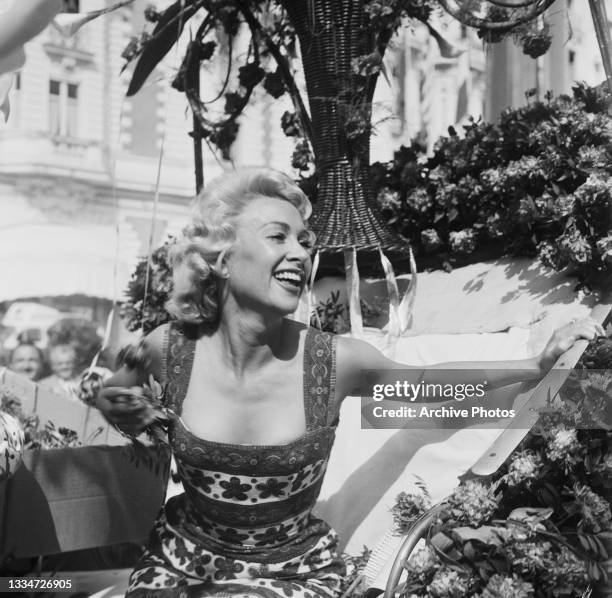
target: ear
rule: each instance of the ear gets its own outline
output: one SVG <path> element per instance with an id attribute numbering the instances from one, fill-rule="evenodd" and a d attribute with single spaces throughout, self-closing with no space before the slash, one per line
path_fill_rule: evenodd
<path id="1" fill-rule="evenodd" d="M 225 279 L 229 278 L 229 274 L 225 258 L 229 249 L 223 249 L 219 254 L 216 260 L 214 269 L 216 274 L 221 278 Z"/>

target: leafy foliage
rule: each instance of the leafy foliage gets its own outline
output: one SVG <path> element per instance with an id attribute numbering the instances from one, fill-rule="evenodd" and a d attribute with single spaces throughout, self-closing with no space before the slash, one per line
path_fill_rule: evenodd
<path id="1" fill-rule="evenodd" d="M 56 427 L 52 421 L 48 421 L 45 426 L 41 426 L 40 419 L 36 414 L 26 415 L 22 408 L 21 400 L 6 389 L 0 389 L 0 411 L 5 412 L 13 416 L 18 420 L 22 427 L 24 432 L 25 440 L 23 450 L 38 449 L 67 448 L 81 446 L 81 442 L 76 432 L 70 429 L 63 427 Z"/>
<path id="2" fill-rule="evenodd" d="M 169 259 L 169 250 L 175 241 L 171 238 L 151 253 L 150 263 L 146 258 L 141 259 L 131 277 L 126 292 L 126 299 L 121 308 L 120 314 L 125 323 L 128 330 L 133 331 L 141 329 L 144 335 L 170 319 L 170 314 L 166 311 L 165 306 L 172 288 L 172 274 Z"/>
<path id="3" fill-rule="evenodd" d="M 570 266 L 585 280 L 612 267 L 612 126 L 607 110 L 609 99 L 603 91 L 580 85 L 574 88 L 573 97 L 548 95 L 544 101 L 530 101 L 526 107 L 505 110 L 497 124 L 471 121 L 462 138 L 451 128 L 450 135 L 437 141 L 431 158 L 424 158 L 424 148 L 417 142 L 399 150 L 391 162 L 371 165 L 372 176 L 379 203 L 391 225 L 410 242 L 420 257 L 438 256 L 439 260 L 460 263 L 486 250 L 492 255 L 539 256 L 544 263 L 558 269 Z"/>
<path id="4" fill-rule="evenodd" d="M 606 114 L 608 97 L 603 89 L 577 85 L 572 97 L 549 98 L 542 102 L 533 101 L 523 108 L 505 111 L 498 124 L 471 122 L 462 138 L 455 134 L 439 139 L 432 157 L 425 159 L 425 149 L 418 140 L 408 147 L 401 147 L 390 162 L 373 164 L 370 169 L 379 204 L 389 224 L 410 241 L 419 262 L 441 267 L 505 255 L 539 257 L 543 263 L 557 269 L 571 268 L 584 281 L 612 269 L 612 131 L 610 117 Z M 145 302 L 146 259 L 141 260 L 132 276 L 121 312 L 129 330 L 143 329 L 145 334 L 170 318 L 164 307 L 172 285 L 168 251 L 174 240 L 170 239 L 153 253 Z M 314 308 L 324 329 L 337 332 L 346 330 L 349 325 L 348 309 L 337 298 L 331 297 Z M 283 114 L 283 125 L 289 135 L 300 135 L 300 123 L 293 113 Z M 316 181 L 312 176 L 297 180 L 308 196 L 316 197 Z M 364 319 L 375 319 L 379 313 L 376 307 L 362 304 Z"/>
<path id="5" fill-rule="evenodd" d="M 282 0 L 175 0 L 160 12 L 150 5 L 144 10 L 148 29 L 131 39 L 122 55 L 126 60 L 126 66 L 135 61 L 127 96 L 135 94 L 175 44 L 184 28 L 197 14 L 201 16 L 197 30 L 185 53 L 179 73 L 173 84 L 176 89 L 186 94 L 201 128 L 200 133 L 220 150 L 224 157 L 229 160 L 229 147 L 237 135 L 238 120 L 256 87 L 262 84 L 263 89 L 276 99 L 288 92 L 305 135 L 293 161 L 298 169 L 303 168 L 305 155 L 303 143 L 311 143 L 309 118 L 295 80 L 296 64 L 296 28 L 303 27 L 304 23 L 293 23 L 288 16 L 287 3 Z M 383 69 L 382 56 L 392 34 L 409 21 L 419 21 L 428 25 L 433 12 L 441 5 L 435 0 L 363 0 L 355 3 L 355 9 L 363 11 L 363 34 L 373 41 L 372 52 L 353 60 L 352 73 L 339 73 L 338 103 L 346 112 L 344 122 L 353 140 L 369 135 L 371 106 L 363 93 L 376 80 L 375 76 Z M 226 62 L 227 73 L 216 99 L 225 98 L 224 113 L 219 119 L 210 115 L 207 103 L 202 101 L 191 76 L 200 69 L 200 64 L 213 59 Z M 519 26 L 511 25 L 498 32 L 481 31 L 484 41 L 496 42 L 511 34 L 530 56 L 538 56 L 545 52 L 550 44 L 547 26 L 533 21 Z M 510 10 L 490 5 L 488 22 L 517 20 L 526 11 L 521 8 Z M 241 30 L 248 30 L 250 35 L 248 52 L 237 56 L 234 51 L 234 41 Z M 222 45 L 225 51 L 214 51 Z"/>
<path id="6" fill-rule="evenodd" d="M 546 413 L 491 480 L 467 480 L 441 505 L 427 534 L 426 547 L 411 556 L 406 565 L 408 577 L 400 595 L 411 598 L 423 596 L 512 597 L 582 596 L 590 584 L 607 583 L 612 533 L 612 426 L 576 428 L 577 417 L 594 411 L 592 388 L 599 388 L 607 400 L 601 408 L 606 410 L 609 424 L 609 390 L 612 384 L 612 338 L 592 342 L 576 368 L 583 374 L 581 386 L 572 381 L 561 390 L 562 407 Z M 393 510 L 395 519 L 403 531 L 431 506 L 425 495 L 400 493 Z M 597 371 L 587 369 L 587 365 L 596 367 Z"/>

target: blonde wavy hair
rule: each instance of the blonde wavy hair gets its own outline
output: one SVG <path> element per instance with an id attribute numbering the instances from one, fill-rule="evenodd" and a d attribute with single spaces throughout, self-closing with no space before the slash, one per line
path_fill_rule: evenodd
<path id="1" fill-rule="evenodd" d="M 245 168 L 226 172 L 209 183 L 206 187 L 194 200 L 191 224 L 186 227 L 169 253 L 175 285 L 165 308 L 182 323 L 195 324 L 211 323 L 217 320 L 219 310 L 218 283 L 223 276 L 220 269 L 223 256 L 233 244 L 236 237 L 236 220 L 249 202 L 260 197 L 278 198 L 289 202 L 297 208 L 305 222 L 313 211 L 309 199 L 290 177 L 279 171 L 265 168 Z M 179 274 L 187 275 L 189 283 L 186 288 L 177 289 L 176 280 Z"/>

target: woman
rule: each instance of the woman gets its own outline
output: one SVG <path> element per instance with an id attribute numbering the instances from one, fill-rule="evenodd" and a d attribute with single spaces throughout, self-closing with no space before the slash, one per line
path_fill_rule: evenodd
<path id="1" fill-rule="evenodd" d="M 145 553 L 130 578 L 129 598 L 187 595 L 187 584 L 201 583 L 188 589 L 191 595 L 241 595 L 271 597 L 336 597 L 345 568 L 336 551 L 337 537 L 327 524 L 311 516 L 331 448 L 341 400 L 357 393 L 361 370 L 405 368 L 387 359 L 367 343 L 317 331 L 287 318 L 295 310 L 310 274 L 313 237 L 305 224 L 311 210 L 309 200 L 287 176 L 270 170 L 246 170 L 217 178 L 196 201 L 194 219 L 173 252 L 174 290 L 169 307 L 180 322 L 155 329 L 145 340 L 150 360 L 147 367 L 121 370 L 99 394 L 98 405 L 111 422 L 134 434 L 151 420 L 151 410 L 134 388 L 152 374 L 165 385 L 165 404 L 174 415 L 169 428 L 169 439 L 186 492 L 170 500 L 159 515 Z M 479 383 L 485 375 L 492 388 L 544 373 L 577 338 L 591 338 L 604 331 L 589 319 L 557 331 L 538 360 L 470 364 L 472 370 L 487 366 L 492 372 L 476 372 Z M 415 371 L 415 380 L 440 381 L 444 373 Z"/>

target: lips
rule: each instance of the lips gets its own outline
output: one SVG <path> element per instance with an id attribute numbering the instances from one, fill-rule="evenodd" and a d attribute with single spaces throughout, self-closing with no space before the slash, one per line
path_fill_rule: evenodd
<path id="1" fill-rule="evenodd" d="M 293 290 L 300 290 L 304 283 L 304 272 L 300 270 L 280 270 L 274 273 L 275 279 L 285 288 Z"/>

